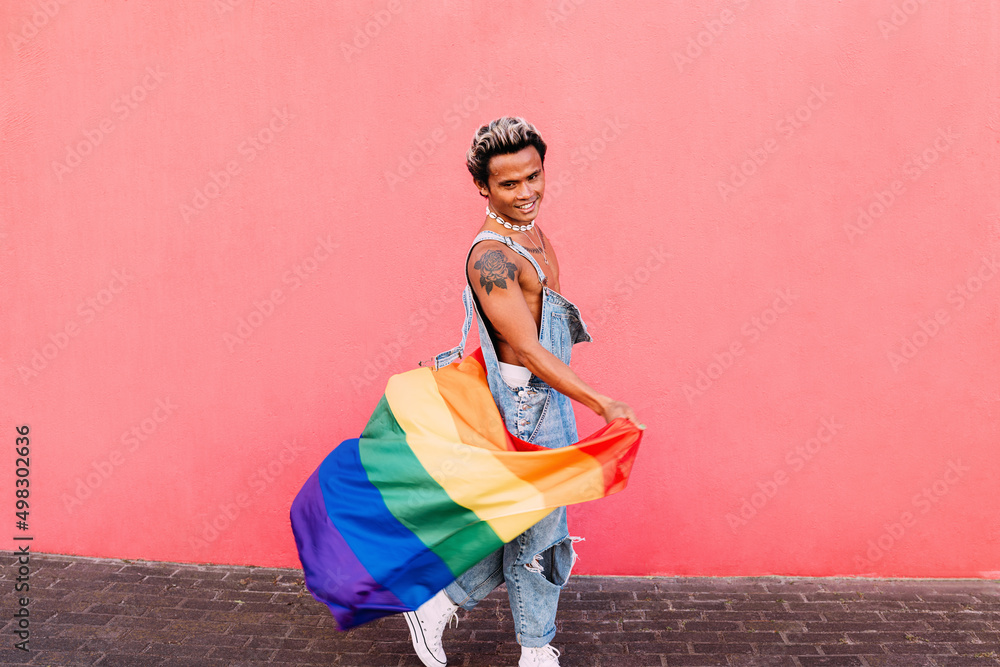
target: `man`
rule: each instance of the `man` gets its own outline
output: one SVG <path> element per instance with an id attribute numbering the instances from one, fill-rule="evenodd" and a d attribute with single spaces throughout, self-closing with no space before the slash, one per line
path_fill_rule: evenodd
<path id="1" fill-rule="evenodd" d="M 577 308 L 561 295 L 559 265 L 554 248 L 535 221 L 543 199 L 545 144 L 533 126 L 521 118 L 501 117 L 478 129 L 467 155 L 467 166 L 480 193 L 487 201 L 487 214 L 467 258 L 466 272 L 479 315 L 480 338 L 490 389 L 509 432 L 522 439 L 549 448 L 568 446 L 579 440 L 570 399 L 585 405 L 609 422 L 619 416 L 637 422 L 630 406 L 596 392 L 569 368 L 570 350 L 574 343 L 590 340 Z M 441 667 L 447 663 L 440 637 L 459 607 L 470 610 L 500 583 L 506 583 L 518 643 L 523 647 L 519 667 L 557 666 L 559 652 L 549 644 L 555 634 L 555 618 L 559 596 L 576 558 L 566 524 L 566 511 L 563 506 L 477 564 L 416 611 L 405 614 L 416 653 L 427 667 Z"/>

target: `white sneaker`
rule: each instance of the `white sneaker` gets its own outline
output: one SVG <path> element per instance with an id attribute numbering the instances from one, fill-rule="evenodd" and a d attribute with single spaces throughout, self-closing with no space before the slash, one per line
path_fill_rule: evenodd
<path id="1" fill-rule="evenodd" d="M 426 667 L 443 667 L 447 665 L 447 659 L 442 646 L 443 631 L 453 618 L 457 626 L 457 612 L 458 608 L 442 590 L 415 611 L 404 613 L 414 648 L 418 657 Z"/>
<path id="2" fill-rule="evenodd" d="M 558 659 L 560 652 L 549 644 L 545 646 L 537 648 L 522 647 L 522 651 L 519 663 L 519 667 L 558 667 L 559 663 Z"/>

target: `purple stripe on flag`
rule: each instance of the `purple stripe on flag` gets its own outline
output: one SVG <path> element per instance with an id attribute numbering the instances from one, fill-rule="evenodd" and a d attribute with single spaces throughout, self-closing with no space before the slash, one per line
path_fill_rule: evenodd
<path id="1" fill-rule="evenodd" d="M 294 500 L 291 509 L 291 523 L 304 573 L 305 584 L 315 598 L 329 607 L 342 631 L 386 615 L 409 611 L 407 607 L 392 593 L 377 583 L 358 560 L 328 516 L 316 469 L 308 479 Z"/>

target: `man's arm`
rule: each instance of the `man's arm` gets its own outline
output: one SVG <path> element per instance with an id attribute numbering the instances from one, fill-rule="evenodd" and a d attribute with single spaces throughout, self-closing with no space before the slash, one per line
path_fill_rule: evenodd
<path id="1" fill-rule="evenodd" d="M 510 251 L 498 243 L 483 242 L 473 253 L 467 266 L 470 281 L 484 314 L 497 332 L 512 348 L 520 363 L 554 389 L 591 409 L 609 422 L 616 417 L 624 417 L 638 423 L 635 415 L 629 406 L 599 393 L 577 376 L 573 370 L 540 344 L 536 325 L 519 283 L 520 270 Z"/>

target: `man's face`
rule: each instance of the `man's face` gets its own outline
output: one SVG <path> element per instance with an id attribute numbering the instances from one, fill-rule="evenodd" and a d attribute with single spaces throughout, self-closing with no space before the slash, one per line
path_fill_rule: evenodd
<path id="1" fill-rule="evenodd" d="M 517 224 L 527 224 L 536 218 L 544 190 L 544 174 L 542 161 L 535 146 L 529 146 L 516 153 L 494 156 L 489 161 L 489 184 L 478 184 L 481 193 L 488 198 L 491 208 L 504 220 Z"/>

